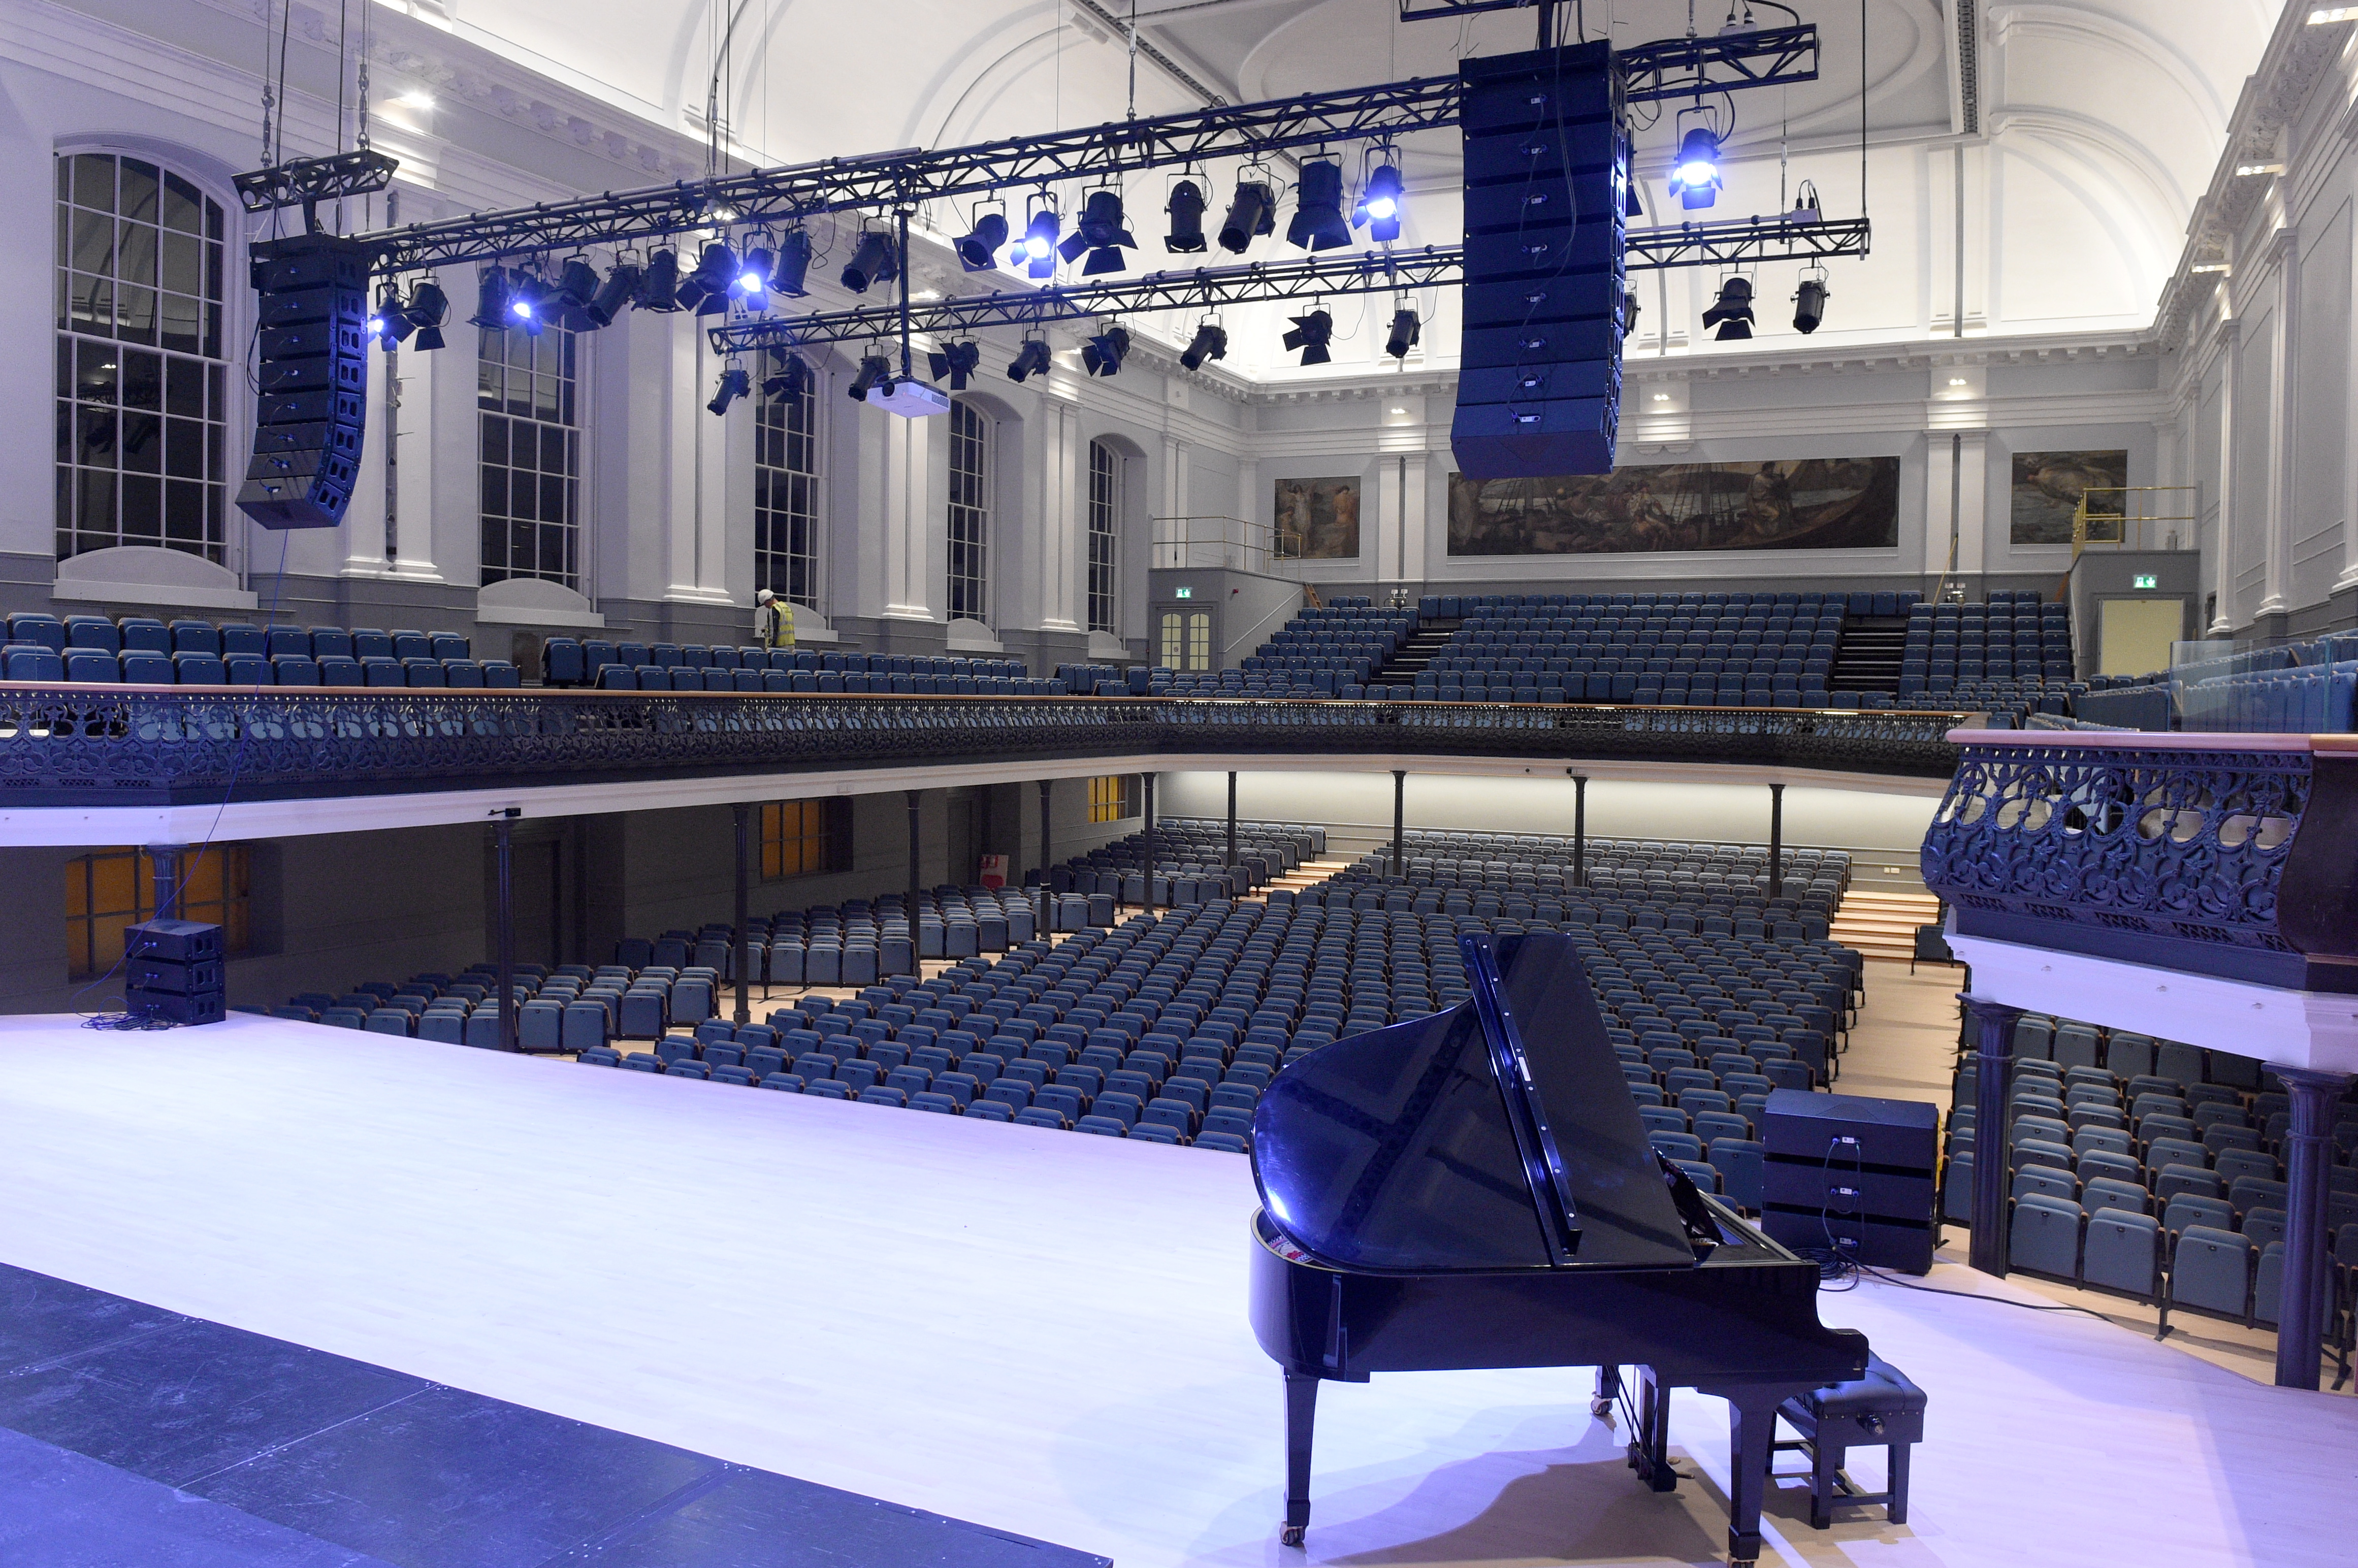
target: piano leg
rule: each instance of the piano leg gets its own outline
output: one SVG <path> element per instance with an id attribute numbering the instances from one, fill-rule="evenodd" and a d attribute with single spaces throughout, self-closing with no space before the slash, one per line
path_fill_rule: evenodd
<path id="1" fill-rule="evenodd" d="M 1635 1428 L 1628 1446 L 1628 1465 L 1656 1492 L 1673 1491 L 1680 1477 L 1667 1458 L 1670 1390 L 1660 1382 L 1652 1368 L 1640 1365 Z"/>
<path id="2" fill-rule="evenodd" d="M 1738 1387 L 1706 1390 L 1727 1400 L 1730 1418 L 1729 1552 L 1730 1568 L 1754 1568 L 1761 1551 L 1760 1515 L 1768 1481 L 1779 1404 L 1792 1390 L 1781 1388 Z"/>
<path id="3" fill-rule="evenodd" d="M 1597 1370 L 1595 1391 L 1591 1402 L 1592 1418 L 1603 1421 L 1610 1432 L 1616 1420 L 1616 1406 L 1621 1389 L 1620 1374 L 1618 1366 L 1600 1366 Z"/>
<path id="4" fill-rule="evenodd" d="M 1281 1544 L 1294 1547 L 1303 1546 L 1310 1516 L 1309 1487 L 1318 1379 L 1289 1370 L 1284 1373 L 1286 1416 L 1287 1487 L 1285 1519 L 1281 1530 Z"/>

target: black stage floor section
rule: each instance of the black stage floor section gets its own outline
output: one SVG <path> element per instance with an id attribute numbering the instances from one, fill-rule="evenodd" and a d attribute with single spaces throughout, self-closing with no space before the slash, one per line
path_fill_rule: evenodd
<path id="1" fill-rule="evenodd" d="M 0 1563 L 10 1568 L 1084 1568 L 1110 1560 L 696 1454 L 0 1265 Z"/>

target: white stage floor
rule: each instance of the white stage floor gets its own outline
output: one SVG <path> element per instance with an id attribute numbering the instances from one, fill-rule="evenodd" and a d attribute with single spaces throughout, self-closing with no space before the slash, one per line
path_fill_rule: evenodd
<path id="1" fill-rule="evenodd" d="M 1276 1545 L 1282 1483 L 1280 1380 L 1244 1322 L 1250 1173 L 1243 1158 L 667 1079 L 237 1015 L 203 1031 L 103 1035 L 56 1019 L 0 1018 L 0 1261 L 701 1452 L 1109 1555 L 1124 1568 L 1259 1563 L 1482 1564 L 1714 1563 L 1724 1553 L 1725 1406 L 1682 1394 L 1671 1442 L 1707 1479 L 1656 1498 L 1623 1468 L 1618 1438 L 1586 1418 L 1586 1371 L 1403 1375 L 1323 1389 L 1308 1554 Z M 2358 1476 L 2358 1401 L 2272 1390 L 2100 1322 L 1870 1285 L 1822 1299 L 1825 1322 L 1858 1328 L 1932 1396 L 1907 1527 L 1866 1517 L 1812 1532 L 1798 1491 L 1771 1500 L 1768 1563 L 2004 1568 L 2049 1563 L 2343 1565 L 2353 1554 L 2347 1499 Z M 1933 1281 L 2037 1300 L 1945 1266 Z"/>

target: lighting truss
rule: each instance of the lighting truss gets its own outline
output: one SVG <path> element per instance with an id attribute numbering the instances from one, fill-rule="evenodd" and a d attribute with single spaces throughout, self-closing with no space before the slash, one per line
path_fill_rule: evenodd
<path id="1" fill-rule="evenodd" d="M 936 150 L 916 148 L 812 163 L 403 227 L 362 236 L 375 251 L 379 276 L 545 250 L 638 242 L 710 226 L 715 208 L 734 210 L 733 224 L 780 226 L 815 213 L 902 209 L 934 200 L 1217 159 L 1258 157 L 1297 147 L 1383 139 L 1458 124 L 1462 90 L 1458 78 L 1419 79 L 1242 105 L 1230 105 Z"/>
<path id="2" fill-rule="evenodd" d="M 1815 25 L 1802 24 L 1727 35 L 1669 38 L 1617 51 L 1615 58 L 1624 76 L 1626 99 L 1634 103 L 1816 80 L 1819 74 L 1819 40 Z"/>
<path id="3" fill-rule="evenodd" d="M 1625 268 L 1629 271 L 1693 266 L 1721 266 L 1741 262 L 1861 257 L 1869 254 L 1870 226 L 1866 218 L 1795 220 L 1754 218 L 1628 230 L 1625 242 Z"/>
<path id="4" fill-rule="evenodd" d="M 327 157 L 299 159 L 233 177 L 233 184 L 245 212 L 255 213 L 299 205 L 304 207 L 309 227 L 316 229 L 316 207 L 319 202 L 374 193 L 389 185 L 398 161 L 382 152 L 362 149 Z"/>
<path id="5" fill-rule="evenodd" d="M 950 337 L 1001 324 L 1035 325 L 1048 321 L 1174 309 L 1195 310 L 1243 301 L 1383 292 L 1462 283 L 1462 252 L 1456 247 L 1427 247 L 1412 252 L 1328 254 L 1228 267 L 1170 271 L 1103 283 L 1006 291 L 913 303 L 908 308 L 909 330 Z M 715 352 L 730 354 L 874 338 L 901 330 L 902 308 L 892 304 L 806 316 L 747 320 L 708 330 Z"/>

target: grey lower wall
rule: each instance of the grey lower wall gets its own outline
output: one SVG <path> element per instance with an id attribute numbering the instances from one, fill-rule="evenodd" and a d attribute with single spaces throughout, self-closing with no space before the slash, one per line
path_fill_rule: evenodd
<path id="1" fill-rule="evenodd" d="M 400 980 L 417 971 L 456 971 L 493 956 L 494 843 L 488 825 L 262 839 L 248 843 L 253 952 L 229 963 L 230 1001 L 272 1006 L 302 990 L 342 991 L 363 979 Z M 617 939 L 733 918 L 734 814 L 725 806 L 519 822 L 514 832 L 514 878 L 520 962 L 607 962 Z M 8 942 L 0 946 L 0 1011 L 102 1011 L 119 1004 L 119 978 L 102 989 L 67 978 L 66 871 L 77 849 L 0 849 L 0 875 L 16 892 Z M 1037 786 L 1025 784 L 923 793 L 920 798 L 921 884 L 972 883 L 984 853 L 1008 854 L 1017 881 L 1041 860 Z M 898 891 L 909 885 L 906 795 L 894 790 L 852 796 L 851 869 L 841 872 L 763 881 L 755 872 L 748 904 L 756 915 Z M 1086 780 L 1058 780 L 1052 795 L 1054 852 L 1059 860 L 1137 829 L 1138 821 L 1089 824 Z"/>

